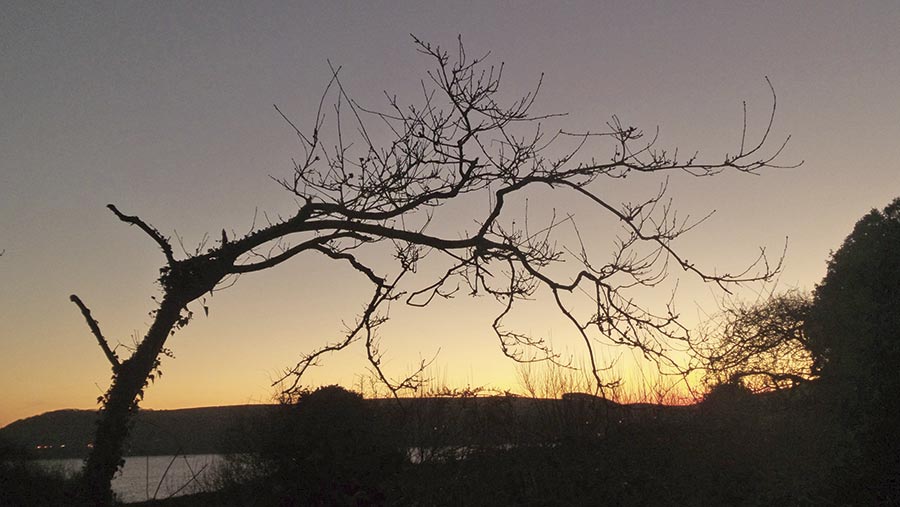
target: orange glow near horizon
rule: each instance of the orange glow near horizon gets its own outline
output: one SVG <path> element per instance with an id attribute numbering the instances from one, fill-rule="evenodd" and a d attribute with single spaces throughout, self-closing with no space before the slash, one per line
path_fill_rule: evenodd
<path id="1" fill-rule="evenodd" d="M 473 373 L 454 375 L 437 363 L 423 373 L 424 384 L 418 392 L 402 392 L 401 397 L 460 395 L 465 392 L 477 396 L 512 395 L 542 398 L 560 398 L 563 394 L 572 392 L 595 393 L 592 380 L 584 370 L 563 368 L 546 363 L 520 365 L 508 360 L 496 366 L 492 382 L 474 382 Z M 245 375 L 237 376 L 232 385 L 220 385 L 217 391 L 203 391 L 196 388 L 183 389 L 183 373 L 166 374 L 150 389 L 140 407 L 153 410 L 163 410 L 215 406 L 277 403 L 278 389 L 265 383 L 256 383 L 257 392 L 253 393 L 244 381 Z M 659 375 L 653 370 L 651 365 L 626 369 L 618 368 L 616 374 L 621 381 L 621 385 L 596 393 L 618 403 L 644 403 L 674 405 L 686 405 L 696 401 L 696 396 L 679 377 Z M 309 382 L 302 385 L 310 389 L 326 385 L 336 384 L 362 394 L 367 398 L 390 397 L 388 389 L 369 374 L 350 371 L 348 376 L 336 375 L 334 369 L 329 370 L 327 362 L 323 371 L 325 375 L 310 375 Z M 0 414 L 0 427 L 19 419 L 55 410 L 71 408 L 95 409 L 99 406 L 61 404 L 22 414 Z M 178 367 L 189 370 L 191 365 L 171 360 L 163 366 L 163 371 L 176 371 Z M 74 392 L 61 393 L 60 399 L 72 399 L 85 394 Z M 237 389 L 244 389 L 245 397 L 235 396 Z M 188 380 L 189 386 L 196 383 Z"/>

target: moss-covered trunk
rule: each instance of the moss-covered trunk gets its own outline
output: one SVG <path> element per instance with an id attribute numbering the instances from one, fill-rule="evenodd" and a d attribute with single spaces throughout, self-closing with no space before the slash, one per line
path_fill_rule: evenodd
<path id="1" fill-rule="evenodd" d="M 83 479 L 83 494 L 85 504 L 103 506 L 112 504 L 111 482 L 123 460 L 124 444 L 128 433 L 131 416 L 137 409 L 137 403 L 151 373 L 158 364 L 158 359 L 166 340 L 180 319 L 181 310 L 184 305 L 171 299 L 164 299 L 147 334 L 132 356 L 117 368 L 111 385 L 106 394 L 103 406 L 93 442 L 93 447 L 85 463 Z"/>

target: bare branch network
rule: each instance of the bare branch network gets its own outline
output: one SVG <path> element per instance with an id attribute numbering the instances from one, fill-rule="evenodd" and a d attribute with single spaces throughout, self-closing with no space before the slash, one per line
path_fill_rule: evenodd
<path id="1" fill-rule="evenodd" d="M 296 133 L 302 151 L 289 175 L 274 180 L 297 199 L 300 207 L 293 216 L 269 223 L 241 237 L 229 238 L 223 230 L 220 242 L 206 251 L 176 259 L 170 240 L 138 217 L 125 215 L 112 205 L 108 207 L 120 220 L 136 226 L 153 239 L 167 258 L 160 279 L 164 294 L 157 315 L 170 315 L 167 336 L 191 318 L 186 305 L 246 274 L 272 268 L 304 252 L 317 252 L 350 266 L 372 284 L 372 295 L 360 314 L 340 338 L 305 355 L 278 380 L 289 389 L 297 387 L 302 375 L 325 355 L 362 341 L 372 368 L 393 392 L 418 385 L 418 372 L 402 380 L 391 379 L 383 372 L 378 330 L 392 301 L 419 307 L 463 292 L 494 297 L 500 306 L 492 326 L 502 352 L 517 362 L 561 359 L 543 339 L 509 330 L 503 323 L 517 302 L 534 296 L 538 290 L 551 294 L 555 305 L 582 339 L 598 389 L 604 386 L 595 348 L 599 344 L 633 347 L 654 361 L 669 362 L 673 344 L 690 340 L 671 303 L 663 312 L 652 312 L 628 296 L 632 288 L 657 286 L 673 266 L 727 291 L 730 284 L 770 279 L 780 268 L 780 260 L 770 263 L 764 251 L 744 272 L 719 274 L 694 265 L 677 252 L 673 243 L 698 223 L 678 219 L 666 194 L 666 185 L 638 204 L 613 202 L 609 188 L 596 183 L 601 179 L 622 179 L 633 173 L 684 173 L 694 176 L 712 176 L 726 170 L 754 173 L 773 166 L 790 138 L 769 149 L 776 106 L 774 88 L 771 114 L 759 140 L 749 140 L 745 105 L 739 149 L 716 160 L 702 160 L 696 153 L 686 158 L 656 147 L 658 132 L 652 137 L 614 117 L 598 132 L 546 131 L 545 123 L 557 120 L 559 115 L 541 115 L 531 112 L 541 87 L 541 79 L 531 93 L 505 104 L 500 96 L 504 65 L 491 65 L 488 56 L 470 58 L 461 42 L 453 53 L 415 38 L 416 49 L 435 64 L 421 84 L 422 96 L 417 105 L 406 105 L 388 94 L 386 110 L 365 109 L 348 95 L 334 66 L 311 128 L 304 130 L 276 108 Z M 600 261 L 592 259 L 572 216 L 555 217 L 537 231 L 502 220 L 510 199 L 536 188 L 568 200 L 581 199 L 621 225 L 611 258 Z M 442 235 L 431 220 L 443 205 L 463 199 L 480 204 L 469 209 L 484 209 L 473 226 Z M 444 256 L 448 266 L 437 278 L 412 288 L 401 285 L 427 256 Z M 118 362 L 81 300 L 75 299 L 114 368 L 120 372 L 130 360 Z M 374 245 L 391 246 L 395 269 L 381 273 L 373 253 Z M 615 146 L 607 160 L 582 156 L 597 139 Z M 578 243 L 560 247 L 556 233 L 563 225 L 573 231 Z M 574 310 L 575 301 L 589 301 L 593 310 L 586 318 Z M 387 131 L 389 142 L 375 142 Z"/>
<path id="2" fill-rule="evenodd" d="M 769 391 L 794 387 L 817 377 L 805 327 L 813 302 L 810 294 L 792 290 L 784 293 L 763 295 L 757 302 L 751 304 L 739 302 L 730 303 L 717 318 L 709 322 L 710 329 L 703 330 L 692 345 L 694 354 L 704 365 L 705 375 L 704 382 L 709 386 L 724 384 L 740 384 L 756 392 Z"/>

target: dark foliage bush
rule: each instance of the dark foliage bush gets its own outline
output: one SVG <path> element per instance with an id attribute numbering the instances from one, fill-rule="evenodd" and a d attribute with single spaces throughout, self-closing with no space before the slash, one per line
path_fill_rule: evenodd
<path id="1" fill-rule="evenodd" d="M 882 210 L 873 210 L 859 220 L 840 248 L 831 257 L 825 277 L 815 290 L 813 308 L 807 325 L 810 344 L 822 381 L 818 394 L 828 402 L 837 424 L 845 429 L 846 455 L 840 458 L 844 462 L 836 476 L 849 485 L 845 489 L 855 491 L 873 504 L 900 503 L 900 372 L 900 239 L 900 199 L 896 199 Z"/>
<path id="2" fill-rule="evenodd" d="M 493 445 L 496 430 L 483 426 L 484 435 L 477 435 L 478 427 L 466 424 L 464 432 L 454 428 L 455 421 L 435 431 L 449 431 L 448 443 L 482 442 L 459 453 L 448 452 L 419 464 L 408 463 L 400 451 L 409 435 L 391 436 L 391 428 L 409 428 L 402 418 L 387 421 L 387 403 L 363 402 L 359 396 L 334 387 L 303 395 L 296 403 L 287 404 L 251 428 L 259 437 L 257 451 L 234 460 L 226 490 L 209 499 L 208 505 L 439 505 L 820 505 L 857 503 L 854 489 L 841 496 L 845 483 L 833 471 L 848 447 L 840 426 L 828 417 L 828 406 L 811 389 L 755 395 L 739 385 L 717 387 L 698 407 L 664 407 L 643 417 L 602 419 L 602 412 L 591 412 L 591 433 L 560 427 L 556 434 L 566 437 L 541 440 L 520 437 L 510 445 Z M 462 415 L 487 424 L 495 410 L 513 410 L 514 404 L 467 403 L 456 406 Z M 585 415 L 576 405 L 559 400 L 553 420 L 561 426 L 583 424 Z M 506 429 L 510 435 L 528 428 L 515 424 Z M 500 424 L 518 420 L 511 412 Z M 449 404 L 443 404 L 446 417 L 454 413 Z"/>
<path id="3" fill-rule="evenodd" d="M 376 413 L 364 403 L 361 396 L 337 386 L 327 386 L 300 395 L 295 402 L 285 403 L 259 423 L 257 451 L 238 457 L 221 474 L 227 486 L 242 490 L 249 500 L 244 504 L 287 505 L 371 505 L 383 503 L 405 458 L 405 452 L 398 444 L 383 414 Z"/>
<path id="4" fill-rule="evenodd" d="M 0 439 L 0 506 L 7 507 L 56 506 L 73 505 L 76 479 L 67 477 L 61 470 L 48 470 L 29 458 L 31 457 L 27 451 Z"/>

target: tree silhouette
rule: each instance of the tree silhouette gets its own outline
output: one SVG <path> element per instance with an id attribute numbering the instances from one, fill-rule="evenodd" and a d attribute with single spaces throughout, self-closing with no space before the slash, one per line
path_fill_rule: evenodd
<path id="1" fill-rule="evenodd" d="M 900 256 L 897 249 L 900 244 L 900 197 L 882 210 L 873 210 L 858 221 L 853 230 L 829 261 L 826 276 L 816 289 L 810 329 L 810 344 L 815 356 L 817 370 L 824 376 L 849 380 L 871 387 L 875 387 L 897 381 L 896 376 L 879 366 L 898 365 L 900 356 Z"/>
<path id="2" fill-rule="evenodd" d="M 706 331 L 707 339 L 698 341 L 695 348 L 706 372 L 704 381 L 708 385 L 738 384 L 755 392 L 774 390 L 794 386 L 814 378 L 812 367 L 812 357 L 804 328 L 812 303 L 811 296 L 797 291 L 788 291 L 754 304 L 734 303 L 727 307 L 715 321 L 712 329 Z"/>
<path id="3" fill-rule="evenodd" d="M 873 495 L 867 499 L 873 504 L 895 503 L 900 489 L 900 387 L 900 251 L 900 197 L 881 210 L 873 210 L 860 219 L 842 245 L 830 258 L 825 279 L 816 287 L 807 330 L 816 368 L 823 380 L 822 394 L 831 398 L 832 410 L 860 446 L 861 459 L 854 463 L 852 474 L 859 476 L 860 491 Z"/>
<path id="4" fill-rule="evenodd" d="M 385 306 L 396 300 L 416 307 L 463 292 L 495 298 L 500 306 L 492 326 L 504 354 L 517 361 L 558 360 L 548 344 L 540 338 L 508 329 L 503 322 L 515 303 L 543 291 L 582 338 L 597 387 L 604 385 L 594 351 L 595 342 L 636 348 L 652 359 L 668 362 L 671 343 L 689 340 L 672 306 L 656 312 L 635 302 L 630 292 L 660 284 L 671 265 L 724 289 L 728 283 L 767 279 L 779 268 L 769 264 L 764 252 L 744 273 L 713 274 L 688 261 L 677 252 L 672 243 L 696 224 L 679 219 L 665 196 L 665 182 L 642 203 L 617 203 L 609 185 L 634 173 L 683 173 L 694 176 L 711 176 L 727 170 L 753 173 L 772 166 L 788 141 L 768 150 L 776 103 L 758 141 L 747 139 L 746 112 L 738 149 L 715 160 L 702 160 L 695 154 L 685 159 L 656 146 L 656 139 L 614 117 L 600 130 L 587 132 L 548 131 L 544 124 L 560 118 L 531 112 L 542 80 L 531 93 L 508 102 L 500 94 L 503 65 L 490 65 L 488 55 L 471 59 L 460 42 L 454 54 L 414 38 L 415 48 L 435 65 L 422 82 L 422 98 L 412 106 L 389 95 L 385 111 L 367 110 L 349 97 L 334 66 L 311 128 L 303 130 L 282 114 L 296 133 L 303 151 L 289 176 L 275 180 L 300 203 L 294 216 L 265 225 L 242 237 L 230 237 L 224 232 L 213 247 L 179 258 L 167 237 L 144 220 L 107 206 L 121 221 L 139 228 L 161 249 L 166 261 L 160 272 L 161 295 L 149 330 L 127 359 L 119 358 L 81 300 L 73 296 L 113 369 L 112 382 L 104 397 L 93 450 L 85 464 L 86 495 L 95 503 L 110 503 L 110 481 L 120 463 L 129 419 L 148 384 L 155 376 L 168 338 L 192 319 L 188 305 L 242 275 L 272 268 L 304 252 L 315 252 L 351 266 L 371 283 L 373 293 L 343 337 L 305 355 L 281 379 L 291 389 L 322 356 L 361 341 L 374 371 L 392 391 L 416 385 L 417 375 L 391 380 L 382 370 L 376 330 L 386 319 Z M 508 202 L 534 191 L 582 202 L 618 222 L 620 231 L 611 233 L 612 255 L 604 260 L 591 257 L 572 216 L 553 216 L 537 228 L 525 217 L 510 221 Z M 446 266 L 436 278 L 412 288 L 402 285 L 428 256 L 442 256 Z M 432 225 L 432 217 L 451 201 L 474 213 L 470 221 L 455 220 L 458 228 L 448 231 Z M 581 154 L 598 144 L 611 153 L 603 160 Z M 565 228 L 575 241 L 561 247 L 557 242 L 557 231 Z M 585 318 L 575 311 L 578 301 L 589 301 L 592 309 Z M 384 268 L 385 249 L 393 253 L 393 268 Z"/>

